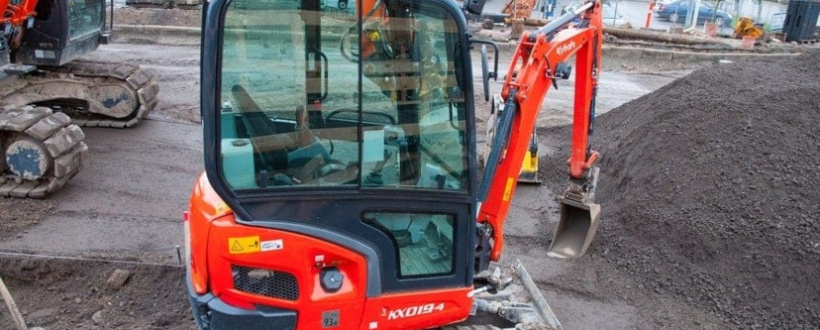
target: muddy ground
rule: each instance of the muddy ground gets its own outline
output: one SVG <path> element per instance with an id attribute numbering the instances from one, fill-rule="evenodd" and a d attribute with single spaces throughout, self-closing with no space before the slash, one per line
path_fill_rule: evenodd
<path id="1" fill-rule="evenodd" d="M 86 129 L 90 155 L 84 170 L 64 189 L 46 201 L 25 201 L 0 199 L 0 252 L 0 274 L 10 287 L 31 326 L 40 326 L 46 329 L 192 329 L 193 325 L 185 298 L 181 269 L 177 267 L 176 246 L 182 244 L 181 217 L 194 179 L 202 170 L 200 129 L 198 125 L 198 48 L 161 45 L 112 44 L 103 47 L 89 58 L 137 63 L 156 72 L 161 85 L 160 105 L 147 121 L 131 130 Z M 528 268 L 566 329 L 678 329 L 687 328 L 722 329 L 751 326 L 736 324 L 722 312 L 669 290 L 658 290 L 643 268 L 652 261 L 625 253 L 643 251 L 621 241 L 638 232 L 607 231 L 605 225 L 590 257 L 574 262 L 546 258 L 545 253 L 557 215 L 556 192 L 563 188 L 563 182 L 559 178 L 539 186 L 519 187 L 507 227 L 507 245 L 504 256 L 506 263 L 520 258 Z M 602 113 L 659 88 L 686 74 L 680 71 L 637 73 L 615 67 L 605 69 L 599 90 L 598 107 Z M 545 129 L 570 122 L 571 81 L 561 82 L 558 91 L 551 90 L 538 126 Z M 553 157 L 564 158 L 562 144 L 570 137 L 565 133 L 543 134 L 540 143 L 545 162 Z M 116 268 L 131 271 L 128 279 L 120 289 L 106 283 Z M 17 253 L 103 260 L 124 260 L 130 263 L 21 257 Z M 627 267 L 607 259 L 614 252 L 623 253 L 642 268 Z M 6 310 L 0 309 L 0 329 L 13 329 Z M 131 20 L 153 24 L 151 20 L 134 15 Z M 478 110 L 480 117 L 487 117 L 486 105 Z M 493 83 L 494 92 L 500 90 L 500 83 Z"/>

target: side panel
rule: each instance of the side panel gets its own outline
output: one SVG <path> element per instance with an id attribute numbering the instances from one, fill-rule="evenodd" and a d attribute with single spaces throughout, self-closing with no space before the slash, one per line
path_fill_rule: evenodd
<path id="1" fill-rule="evenodd" d="M 212 293 L 230 305 L 241 308 L 254 309 L 259 305 L 298 311 L 298 329 L 314 329 L 329 328 L 352 329 L 358 327 L 364 306 L 366 282 L 366 260 L 361 256 L 345 248 L 318 239 L 283 231 L 238 225 L 230 215 L 213 221 L 209 241 L 208 264 Z M 336 269 L 341 275 L 341 287 L 337 289 L 324 288 L 320 277 L 327 269 Z"/>
<path id="2" fill-rule="evenodd" d="M 387 295 L 367 300 L 365 311 L 360 329 L 424 329 L 462 321 L 468 317 L 472 304 L 472 299 L 467 296 L 472 288 L 457 289 Z"/>

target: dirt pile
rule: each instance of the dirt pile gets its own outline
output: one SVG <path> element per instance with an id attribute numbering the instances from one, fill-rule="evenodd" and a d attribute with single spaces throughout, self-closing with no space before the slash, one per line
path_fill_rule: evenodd
<path id="1" fill-rule="evenodd" d="M 184 270 L 179 267 L 97 261 L 32 258 L 27 259 L 0 257 L 0 274 L 13 296 L 29 327 L 39 326 L 48 329 L 162 329 L 189 330 L 196 329 L 184 293 Z M 0 330 L 16 329 L 4 304 L 0 305 Z M 123 283 L 111 284 L 109 280 L 118 268 L 128 274 Z"/>
<path id="2" fill-rule="evenodd" d="M 671 84 L 598 117 L 593 145 L 603 154 L 598 200 L 603 204 L 602 220 L 591 258 L 602 258 L 646 289 L 661 295 L 671 295 L 694 307 L 715 314 L 728 323 L 748 328 L 816 329 L 820 324 L 820 236 L 817 228 L 820 217 L 820 83 L 820 52 L 816 51 L 789 60 L 774 62 L 747 62 L 718 65 L 701 69 Z M 568 146 L 561 145 L 555 157 L 545 158 L 542 173 L 556 187 L 563 187 Z M 547 140 L 566 140 L 569 129 L 565 127 L 545 132 Z"/>

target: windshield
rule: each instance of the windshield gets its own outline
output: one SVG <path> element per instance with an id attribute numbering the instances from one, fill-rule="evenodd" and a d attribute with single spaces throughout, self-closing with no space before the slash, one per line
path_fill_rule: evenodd
<path id="1" fill-rule="evenodd" d="M 68 14 L 69 36 L 72 40 L 86 35 L 90 33 L 98 33 L 102 25 L 103 13 L 103 5 L 104 1 L 98 0 L 68 0 L 66 3 Z"/>
<path id="2" fill-rule="evenodd" d="M 304 187 L 431 189 L 466 192 L 469 166 L 468 158 L 465 96 L 456 73 L 463 69 L 457 45 L 461 37 L 454 19 L 435 5 L 419 2 L 403 7 L 403 2 L 385 1 L 386 5 L 362 16 L 358 9 L 340 10 L 311 1 L 317 8 L 309 8 L 300 1 L 233 1 L 225 17 L 221 71 L 221 174 L 233 190 L 256 189 L 283 190 Z"/>

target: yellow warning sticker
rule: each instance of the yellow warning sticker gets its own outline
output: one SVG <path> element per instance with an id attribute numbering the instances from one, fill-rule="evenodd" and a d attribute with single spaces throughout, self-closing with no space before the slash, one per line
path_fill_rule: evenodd
<path id="1" fill-rule="evenodd" d="M 227 212 L 229 209 L 226 203 L 222 201 L 220 201 L 216 204 L 215 208 L 215 212 L 218 214 L 221 214 Z"/>
<path id="2" fill-rule="evenodd" d="M 514 182 L 515 178 L 508 178 L 505 188 L 503 196 L 503 201 L 506 202 L 510 201 Z"/>
<path id="3" fill-rule="evenodd" d="M 261 247 L 260 240 L 259 236 L 254 236 L 250 237 L 237 237 L 229 238 L 228 242 L 229 252 L 231 254 L 238 254 L 255 253 L 261 251 Z"/>

